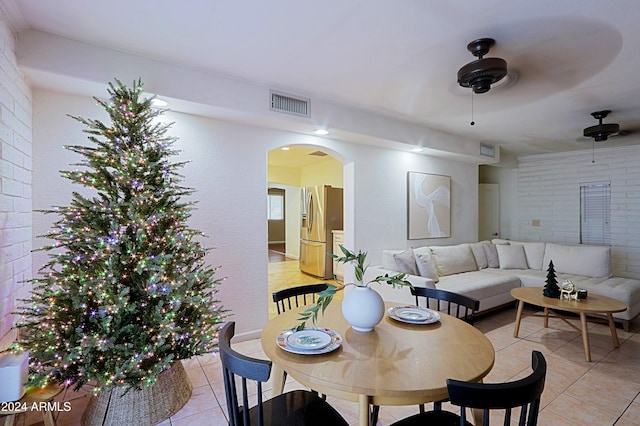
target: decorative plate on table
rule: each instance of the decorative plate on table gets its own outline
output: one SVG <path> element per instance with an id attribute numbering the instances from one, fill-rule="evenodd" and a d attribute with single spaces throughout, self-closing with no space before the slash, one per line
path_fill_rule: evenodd
<path id="1" fill-rule="evenodd" d="M 277 345 L 284 350 L 292 353 L 312 355 L 315 354 L 322 354 L 330 352 L 338 348 L 342 342 L 342 337 L 335 331 L 330 329 L 314 327 L 312 328 L 306 328 L 300 331 L 290 330 L 286 330 L 279 334 L 276 340 Z"/>
<path id="2" fill-rule="evenodd" d="M 440 320 L 440 314 L 436 311 L 418 306 L 409 305 L 407 306 L 397 306 L 388 309 L 387 314 L 392 318 L 398 321 L 414 324 L 429 324 L 434 323 Z"/>

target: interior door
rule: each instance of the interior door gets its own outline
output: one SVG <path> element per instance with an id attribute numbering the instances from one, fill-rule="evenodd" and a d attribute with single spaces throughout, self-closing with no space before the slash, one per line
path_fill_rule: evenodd
<path id="1" fill-rule="evenodd" d="M 495 238 L 499 238 L 499 232 L 500 218 L 499 211 L 500 207 L 499 192 L 499 184 L 479 184 L 478 215 L 478 234 L 479 241 L 490 240 Z"/>

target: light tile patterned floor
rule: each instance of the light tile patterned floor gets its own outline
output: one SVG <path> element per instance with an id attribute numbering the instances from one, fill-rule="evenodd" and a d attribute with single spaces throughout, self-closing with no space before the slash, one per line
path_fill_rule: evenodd
<path id="1" fill-rule="evenodd" d="M 640 425 L 640 319 L 632 322 L 631 333 L 618 328 L 621 347 L 613 348 L 608 327 L 600 324 L 591 324 L 590 331 L 592 362 L 584 361 L 581 335 L 560 320 L 551 320 L 549 329 L 543 328 L 542 319 L 530 317 L 522 320 L 519 338 L 513 338 L 513 324 L 516 309 L 505 309 L 479 318 L 475 325 L 488 336 L 496 350 L 495 366 L 484 382 L 501 382 L 523 377 L 530 371 L 531 350 L 540 350 L 547 359 L 548 371 L 539 422 L 540 426 L 623 426 Z M 190 400 L 177 414 L 160 425 L 164 426 L 216 426 L 227 425 L 224 390 L 218 356 L 206 355 L 183 362 L 195 389 Z M 70 393 L 66 398 L 72 400 L 73 408 L 70 412 L 59 414 L 57 426 L 77 426 L 87 400 L 86 395 Z M 382 407 L 378 424 L 382 426 L 416 413 L 417 406 L 402 407 Z M 340 411 L 350 424 L 357 424 L 357 405 L 330 397 L 328 401 Z M 235 349 L 245 354 L 264 358 L 259 339 L 234 344 Z M 289 378 L 286 390 L 301 386 Z M 17 419 L 16 425 L 32 424 L 28 418 Z M 278 275 L 278 280 L 294 280 L 286 275 Z M 286 268 L 292 265 L 279 265 L 271 269 Z M 270 272 L 270 279 L 281 272 Z M 300 281 L 292 281 L 292 285 L 298 285 Z M 268 385 L 265 391 L 269 396 L 270 390 Z M 455 409 L 445 404 L 445 409 Z M 311 278 L 309 283 L 318 281 Z"/>

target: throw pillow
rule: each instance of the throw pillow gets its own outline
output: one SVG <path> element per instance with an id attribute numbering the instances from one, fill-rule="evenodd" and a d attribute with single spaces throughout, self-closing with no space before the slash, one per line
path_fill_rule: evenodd
<path id="1" fill-rule="evenodd" d="M 497 245 L 496 247 L 499 259 L 500 269 L 528 269 L 524 248 L 522 245 Z"/>
<path id="2" fill-rule="evenodd" d="M 487 257 L 483 248 L 483 245 L 490 243 L 487 241 L 480 242 L 474 243 L 469 244 L 475 259 L 478 269 L 484 269 L 488 267 Z"/>
<path id="3" fill-rule="evenodd" d="M 496 245 L 492 244 L 486 244 L 482 246 L 486 256 L 488 268 L 499 268 L 500 266 Z"/>
<path id="4" fill-rule="evenodd" d="M 496 238 L 491 240 L 491 243 L 495 245 L 506 245 L 510 244 L 510 240 L 508 240 Z"/>
<path id="5" fill-rule="evenodd" d="M 516 242 L 512 241 L 510 245 L 522 245 L 524 249 L 528 267 L 530 269 L 543 270 L 543 261 L 545 250 L 545 242 Z"/>
<path id="6" fill-rule="evenodd" d="M 430 252 L 423 251 L 419 252 L 414 250 L 414 254 L 419 275 L 423 277 L 429 278 L 437 283 L 439 280 L 437 269 Z"/>
<path id="7" fill-rule="evenodd" d="M 478 270 L 473 254 L 468 244 L 458 244 L 460 245 L 448 246 L 432 246 L 431 249 L 432 256 L 435 262 L 437 270 L 439 276 L 445 276 L 460 273 Z"/>
<path id="8" fill-rule="evenodd" d="M 393 255 L 393 260 L 394 258 L 396 265 L 398 273 L 399 272 L 405 273 L 413 275 L 418 275 L 415 257 L 414 256 L 413 249 L 410 248 L 399 253 Z"/>

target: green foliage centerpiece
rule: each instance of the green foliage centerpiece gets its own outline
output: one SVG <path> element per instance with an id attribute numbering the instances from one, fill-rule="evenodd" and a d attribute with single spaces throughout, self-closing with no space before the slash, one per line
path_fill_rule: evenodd
<path id="1" fill-rule="evenodd" d="M 350 283 L 342 285 L 331 285 L 319 294 L 316 304 L 310 307 L 300 314 L 299 323 L 296 330 L 301 330 L 305 328 L 310 319 L 315 326 L 319 313 L 323 314 L 333 299 L 337 291 L 343 290 L 347 286 L 351 285 L 359 287 L 367 287 L 374 282 L 390 284 L 393 288 L 407 286 L 412 287 L 411 283 L 405 280 L 406 274 L 400 273 L 390 276 L 387 274 L 377 277 L 366 283 L 363 282 L 365 273 L 367 268 L 366 261 L 367 252 L 359 251 L 356 253 L 340 245 L 342 256 L 331 253 L 328 254 L 339 263 L 348 264 L 352 264 L 354 268 L 356 283 Z"/>
<path id="2" fill-rule="evenodd" d="M 214 277 L 217 268 L 206 266 L 204 260 L 207 251 L 198 240 L 203 234 L 190 228 L 187 223 L 196 202 L 180 200 L 194 191 L 180 184 L 182 177 L 176 171 L 186 163 L 169 161 L 178 151 L 170 149 L 175 139 L 165 134 L 170 126 L 155 119 L 164 111 L 151 108 L 151 99 L 140 98 L 143 87 L 140 80 L 129 89 L 116 79 L 116 84 L 109 84 L 110 100 L 95 100 L 109 113 L 110 125 L 95 120 L 72 117 L 85 125 L 91 146 L 64 146 L 83 157 L 76 170 L 61 172 L 62 176 L 86 188 L 85 195 L 73 191 L 71 204 L 42 211 L 59 217 L 46 237 L 55 242 L 40 249 L 48 251 L 49 261 L 40 270 L 41 277 L 32 280 L 32 294 L 20 309 L 19 340 L 14 349 L 30 352 L 31 384 L 59 383 L 78 389 L 88 384 L 96 395 L 114 389 L 139 390 L 152 386 L 163 373 L 181 360 L 212 351 L 216 346 L 218 333 L 225 311 L 215 296 L 220 279 Z M 133 424 L 120 418 L 112 424 Z M 110 404 L 121 403 L 114 397 Z"/>

